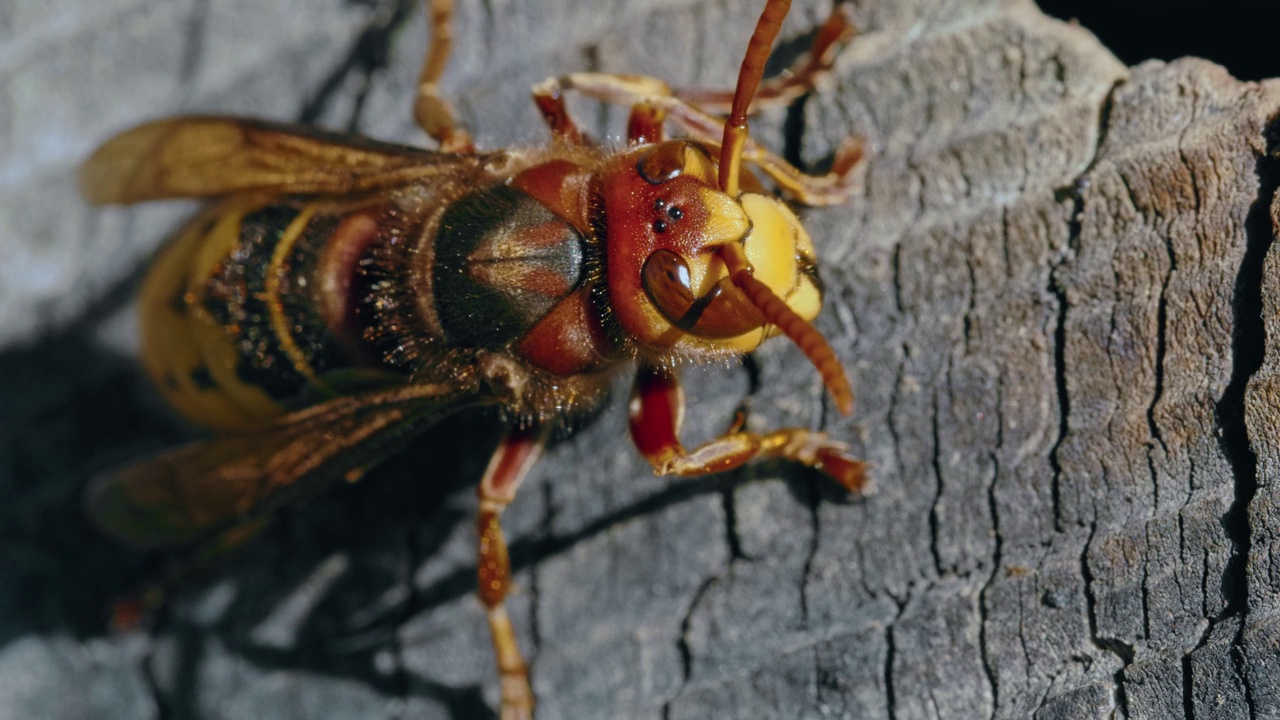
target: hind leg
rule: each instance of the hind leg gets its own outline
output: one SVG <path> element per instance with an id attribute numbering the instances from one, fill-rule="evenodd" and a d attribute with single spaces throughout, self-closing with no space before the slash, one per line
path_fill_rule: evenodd
<path id="1" fill-rule="evenodd" d="M 512 429 L 494 453 L 479 488 L 480 509 L 477 520 L 478 532 L 478 595 L 485 609 L 494 647 L 502 688 L 501 720 L 529 720 L 532 716 L 534 699 L 529 682 L 527 665 L 518 647 L 513 627 L 504 603 L 511 586 L 511 573 L 506 541 L 501 526 L 501 514 L 514 498 L 517 489 L 539 456 L 548 434 L 545 428 Z"/>

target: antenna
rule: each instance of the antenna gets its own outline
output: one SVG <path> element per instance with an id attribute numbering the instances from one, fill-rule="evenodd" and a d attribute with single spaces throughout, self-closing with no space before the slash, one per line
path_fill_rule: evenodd
<path id="1" fill-rule="evenodd" d="M 763 76 L 764 67 L 791 4 L 791 0 L 768 0 L 749 43 L 739 74 L 729 116 L 725 122 L 719 166 L 719 182 L 721 190 L 734 199 L 738 195 L 742 151 L 748 136 L 747 111 Z"/>

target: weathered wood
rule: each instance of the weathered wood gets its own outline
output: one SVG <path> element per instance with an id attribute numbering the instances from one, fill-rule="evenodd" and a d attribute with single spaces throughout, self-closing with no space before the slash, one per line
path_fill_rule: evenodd
<path id="1" fill-rule="evenodd" d="M 1280 84 L 1242 84 L 1203 60 L 1123 67 L 1084 30 L 1044 18 L 1028 0 L 884 0 L 857 5 L 866 33 L 841 56 L 834 81 L 792 111 L 760 117 L 756 137 L 818 166 L 849 133 L 873 143 L 862 196 L 847 206 L 802 213 L 821 255 L 829 302 L 819 323 L 853 373 L 859 409 L 849 422 L 825 407 L 819 382 L 792 347 L 765 348 L 753 408 L 761 425 L 822 424 L 876 464 L 876 494 L 851 499 L 797 469 L 772 464 L 691 482 L 653 477 L 625 438 L 621 403 L 549 453 L 508 515 L 520 592 L 512 602 L 544 718 L 867 717 L 1275 717 L 1280 704 L 1280 483 L 1280 355 L 1263 341 L 1280 331 L 1280 263 L 1270 245 L 1280 218 L 1269 124 L 1280 107 Z M 496 698 L 496 677 L 473 584 L 472 492 L 497 433 L 491 417 L 464 417 L 359 483 L 291 512 L 208 587 L 183 593 L 148 631 L 117 637 L 105 631 L 106 607 L 159 565 L 106 545 L 81 519 L 77 494 L 90 475 L 190 435 L 162 409 L 129 359 L 128 280 L 182 212 L 171 208 L 87 211 L 75 199 L 70 169 L 97 141 L 137 120 L 180 110 L 220 110 L 355 126 L 375 137 L 416 141 L 408 106 L 426 33 L 417 0 L 378 5 L 302 0 L 284 4 L 67 0 L 59 11 L 0 10 L 0 294 L 0 681 L 0 717 L 486 717 Z M 458 49 L 445 84 L 485 147 L 543 140 L 526 88 L 548 74 L 586 68 L 651 73 L 688 85 L 731 83 L 759 2 L 618 3 L 459 3 Z M 748 385 L 742 372 L 713 367 L 692 372 L 690 436 L 707 437 L 722 426 Z M 793 58 L 828 8 L 804 4 L 787 20 L 782 54 Z M 586 103 L 571 106 L 588 128 L 617 130 L 624 111 L 599 113 Z"/>

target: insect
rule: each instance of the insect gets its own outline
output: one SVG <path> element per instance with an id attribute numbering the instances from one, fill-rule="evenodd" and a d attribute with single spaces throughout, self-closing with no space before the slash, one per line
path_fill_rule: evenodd
<path id="1" fill-rule="evenodd" d="M 486 610 L 501 677 L 503 718 L 531 717 L 534 701 L 505 605 L 511 575 L 500 519 L 554 428 L 600 405 L 617 374 L 636 368 L 628 421 L 634 443 L 657 472 L 685 476 L 724 471 L 760 457 L 779 457 L 817 469 L 853 492 L 864 487 L 866 466 L 825 434 L 798 428 L 751 433 L 740 414 L 724 434 L 692 449 L 678 439 L 684 406 L 677 366 L 742 356 L 773 335 L 785 335 L 803 349 L 845 415 L 852 411 L 853 393 L 837 357 L 812 324 L 822 298 L 813 244 L 796 215 L 757 179 L 752 167 L 793 200 L 813 205 L 843 202 L 853 190 L 852 172 L 862 157 L 856 140 L 841 146 L 827 175 L 807 176 L 747 137 L 750 105 L 784 105 L 814 87 L 854 28 L 839 8 L 819 30 L 810 53 L 789 72 L 762 84 L 763 68 L 790 1 L 767 0 L 732 92 L 676 91 L 652 77 L 577 72 L 538 84 L 532 94 L 553 136 L 546 147 L 479 152 L 437 89 L 450 49 L 452 0 L 429 0 L 432 43 L 423 64 L 414 118 L 440 146 L 434 152 L 277 123 L 221 117 L 184 117 L 145 124 L 107 141 L 82 167 L 82 191 L 92 203 L 130 203 L 184 196 L 212 200 L 158 255 L 140 291 L 142 363 L 164 396 L 183 415 L 218 432 L 213 438 L 162 453 L 100 478 L 88 491 L 89 512 L 108 533 L 138 546 L 239 542 L 280 506 L 341 478 L 353 479 L 449 414 L 477 406 L 497 406 L 510 426 L 480 481 L 478 594 Z M 565 110 L 564 94 L 572 91 L 606 102 L 632 105 L 625 147 L 611 148 L 588 139 Z M 665 139 L 668 122 L 684 129 L 685 139 Z"/>

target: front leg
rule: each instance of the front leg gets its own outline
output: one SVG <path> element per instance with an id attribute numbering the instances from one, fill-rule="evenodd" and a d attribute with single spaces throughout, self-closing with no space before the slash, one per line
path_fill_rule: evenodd
<path id="1" fill-rule="evenodd" d="M 628 127 L 629 140 L 647 140 L 646 130 L 666 121 L 674 122 L 691 138 L 719 152 L 725 124 L 723 120 L 677 96 L 665 82 L 649 76 L 578 72 L 548 79 L 534 88 L 535 100 L 555 138 L 572 143 L 584 142 L 582 134 L 565 111 L 563 95 L 571 90 L 608 104 L 632 105 L 648 115 L 638 132 L 635 112 Z M 837 205 L 846 202 L 859 188 L 856 172 L 864 157 L 863 142 L 857 138 L 847 138 L 837 150 L 830 169 L 821 175 L 806 174 L 749 137 L 744 136 L 741 157 L 743 162 L 755 167 L 776 183 L 781 191 L 798 202 L 811 206 Z"/>
<path id="2" fill-rule="evenodd" d="M 762 434 L 739 430 L 737 421 L 729 432 L 688 451 L 681 443 L 679 437 L 684 408 L 684 395 L 678 379 L 672 370 L 642 363 L 638 370 L 629 407 L 631 435 L 637 447 L 658 473 L 689 476 L 725 471 L 738 467 L 755 458 L 776 457 L 796 462 L 820 471 L 851 492 L 863 491 L 867 483 L 867 464 L 851 457 L 845 444 L 829 439 L 825 434 L 800 428 L 785 428 Z"/>
<path id="3" fill-rule="evenodd" d="M 561 83 L 559 78 L 550 78 L 532 87 L 532 94 L 535 104 L 552 134 L 553 141 L 573 145 L 588 145 L 587 139 L 569 114 L 565 103 L 564 94 L 565 88 Z"/>
<path id="4" fill-rule="evenodd" d="M 838 148 L 828 173 L 810 176 L 747 137 L 746 116 L 762 107 L 784 107 L 814 89 L 832 69 L 838 49 L 857 33 L 846 6 L 836 5 L 814 40 L 809 53 L 789 70 L 771 80 L 759 82 L 770 47 L 790 4 L 788 0 L 774 0 L 767 3 L 742 66 L 737 89 L 718 91 L 674 89 L 660 79 L 647 76 L 584 72 L 550 78 L 534 88 L 535 100 L 556 139 L 582 143 L 582 136 L 565 111 L 563 97 L 570 89 L 606 103 L 634 106 L 627 133 L 630 145 L 653 141 L 661 136 L 661 125 L 666 119 L 678 125 L 692 138 L 721 154 L 721 165 L 747 163 L 770 177 L 784 194 L 810 206 L 841 204 L 860 189 L 854 172 L 863 159 L 863 144 L 858 138 L 848 138 Z M 735 179 L 723 189 L 736 197 L 738 170 L 732 169 L 727 176 Z M 754 90 L 742 96 L 743 107 L 733 106 L 745 83 Z M 712 112 L 729 112 L 728 121 L 714 116 Z"/>

